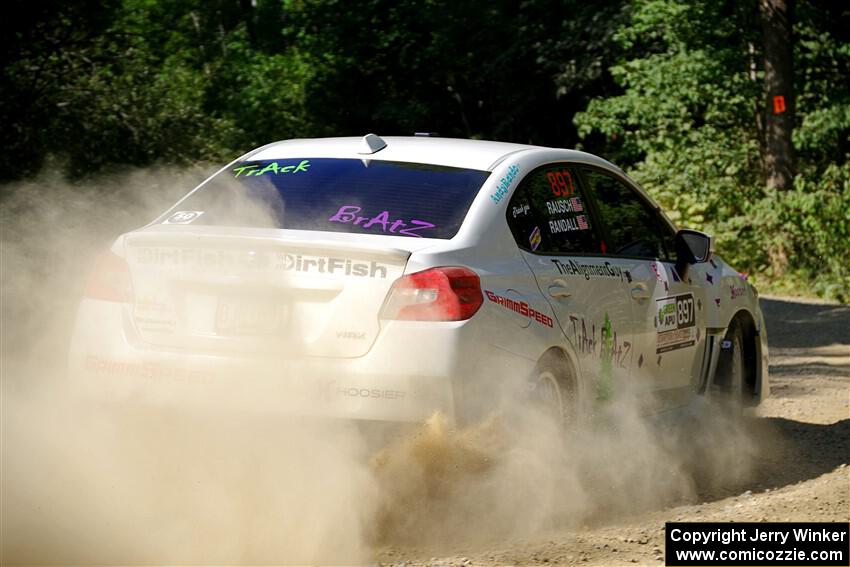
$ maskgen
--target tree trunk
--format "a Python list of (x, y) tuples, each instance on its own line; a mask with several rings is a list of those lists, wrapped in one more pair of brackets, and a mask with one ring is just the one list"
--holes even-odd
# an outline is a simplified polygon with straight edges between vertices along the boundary
[(789, 190), (793, 187), (794, 167), (794, 151), (792, 141), (792, 134), (794, 123), (794, 105), (792, 51), (792, 22), (793, 0), (758, 0), (764, 40), (766, 115), (765, 123), (764, 160), (767, 189)]

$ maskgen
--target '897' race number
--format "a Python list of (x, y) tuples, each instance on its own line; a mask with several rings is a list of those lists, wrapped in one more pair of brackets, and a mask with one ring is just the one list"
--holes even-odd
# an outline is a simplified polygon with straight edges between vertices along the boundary
[(657, 347), (656, 351), (658, 354), (695, 345), (696, 318), (694, 301), (692, 293), (660, 299), (656, 301), (657, 313)]

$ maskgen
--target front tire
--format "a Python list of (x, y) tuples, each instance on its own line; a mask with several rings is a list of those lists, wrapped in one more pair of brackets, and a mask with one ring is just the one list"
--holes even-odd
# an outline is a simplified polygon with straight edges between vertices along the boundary
[(743, 408), (743, 400), (746, 366), (744, 347), (744, 339), (741, 326), (734, 321), (722, 343), (715, 378), (710, 391), (710, 398), (724, 410), (733, 415), (741, 415)]

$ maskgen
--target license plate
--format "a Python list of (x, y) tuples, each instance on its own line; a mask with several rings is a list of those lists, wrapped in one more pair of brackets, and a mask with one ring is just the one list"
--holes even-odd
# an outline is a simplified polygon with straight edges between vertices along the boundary
[(250, 302), (226, 299), (220, 299), (216, 313), (215, 327), (218, 334), (229, 335), (269, 335), (278, 333), (282, 328), (282, 323), (286, 308), (282, 305), (263, 302)]

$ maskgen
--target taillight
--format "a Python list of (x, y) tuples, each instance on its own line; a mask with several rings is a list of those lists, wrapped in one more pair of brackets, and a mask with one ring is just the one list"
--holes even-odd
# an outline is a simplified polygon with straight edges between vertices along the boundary
[(98, 257), (88, 280), (85, 291), (85, 297), (96, 299), (119, 302), (130, 302), (132, 298), (132, 284), (129, 267), (125, 260), (111, 252), (107, 252)]
[(397, 280), (393, 285), (382, 310), (381, 319), (443, 321), (458, 321), (468, 319), (477, 312), (483, 302), (479, 276), (470, 269), (461, 267), (437, 267), (405, 276)]

